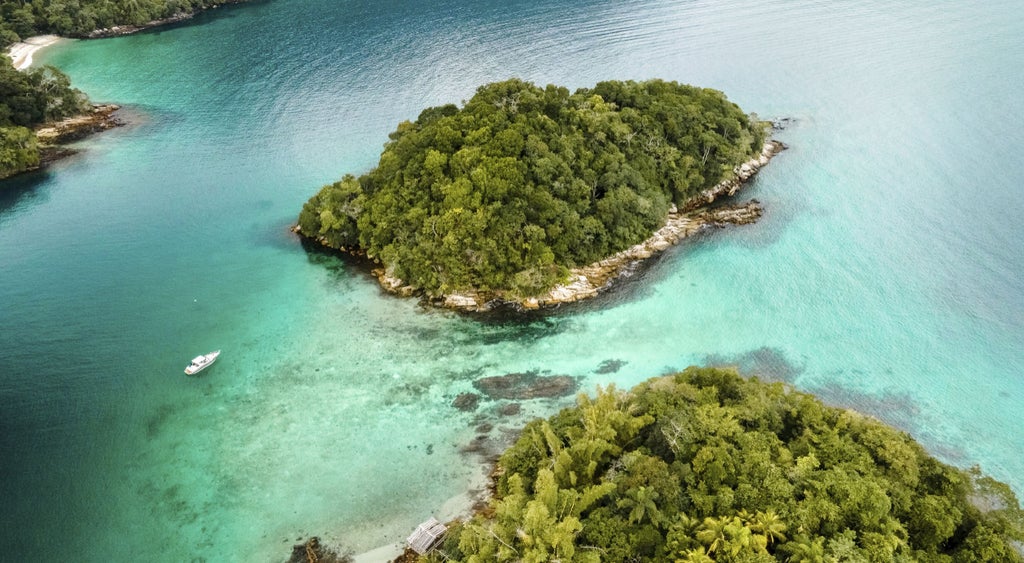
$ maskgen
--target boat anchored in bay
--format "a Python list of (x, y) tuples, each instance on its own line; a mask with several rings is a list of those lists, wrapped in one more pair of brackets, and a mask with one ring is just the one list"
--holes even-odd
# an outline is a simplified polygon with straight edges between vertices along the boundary
[(193, 375), (203, 370), (216, 361), (216, 360), (222, 351), (218, 350), (207, 354), (198, 356), (192, 359), (190, 364), (185, 368), (184, 373), (188, 375)]

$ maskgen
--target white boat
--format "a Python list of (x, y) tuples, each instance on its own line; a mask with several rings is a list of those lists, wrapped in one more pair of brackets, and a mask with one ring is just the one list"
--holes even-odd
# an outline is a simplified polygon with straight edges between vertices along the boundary
[(193, 375), (201, 371), (213, 363), (217, 359), (221, 352), (222, 351), (218, 350), (204, 355), (198, 356), (191, 360), (191, 363), (185, 368), (184, 373), (188, 375)]

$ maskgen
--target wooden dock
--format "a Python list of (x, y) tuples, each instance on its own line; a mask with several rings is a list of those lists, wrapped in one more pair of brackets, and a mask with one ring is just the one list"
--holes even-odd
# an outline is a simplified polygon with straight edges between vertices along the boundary
[(431, 516), (430, 519), (419, 525), (413, 533), (406, 540), (410, 548), (423, 556), (432, 549), (445, 534), (447, 530), (446, 526)]

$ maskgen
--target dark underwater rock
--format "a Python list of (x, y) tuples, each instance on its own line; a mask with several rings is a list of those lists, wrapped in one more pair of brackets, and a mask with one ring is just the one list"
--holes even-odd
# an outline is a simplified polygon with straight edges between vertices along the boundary
[(577, 388), (576, 378), (564, 375), (554, 376), (542, 376), (532, 372), (512, 373), (500, 376), (494, 376), (482, 378), (473, 383), (474, 387), (490, 399), (526, 400), (526, 399), (559, 397), (573, 394)]
[(474, 393), (460, 393), (455, 399), (452, 404), (453, 407), (464, 412), (469, 412), (475, 410), (479, 404), (480, 396)]

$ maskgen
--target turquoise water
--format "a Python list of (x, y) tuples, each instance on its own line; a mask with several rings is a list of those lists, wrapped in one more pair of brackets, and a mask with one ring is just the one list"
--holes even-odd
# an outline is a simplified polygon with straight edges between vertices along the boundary
[[(450, 406), (478, 377), (533, 370), (581, 377), (581, 389), (612, 383), (623, 386), (694, 363), (731, 363), (866, 412), (905, 429), (946, 462), (981, 468), (1024, 494), (1024, 225), (1022, 84), (1024, 15), (1015, 1), (885, 2), (538, 1), (398, 2), (279, 0), (214, 11), (187, 25), (125, 38), (59, 44), (36, 59), (65, 69), (94, 100), (123, 103), (134, 124), (82, 142), (83, 152), (47, 172), (7, 182), (0, 194), (0, 551), (8, 560), (282, 561), (298, 538), (315, 534), (356, 554), (400, 540), (431, 513), (443, 517), (463, 510), (481, 479), (481, 454), (463, 451), (482, 433), (497, 443), (529, 416), (551, 414), (569, 399), (523, 401), (520, 415), (500, 416), (503, 401), (485, 402), (472, 414)], [(757, 225), (713, 231), (679, 245), (605, 298), (549, 316), (479, 321), (384, 295), (359, 267), (323, 253), (309, 252), (286, 230), (319, 185), (372, 166), (390, 130), (428, 105), (466, 100), (478, 84), (512, 76), (579, 88), (603, 79), (667, 78), (721, 89), (748, 111), (795, 120), (779, 137), (790, 145), (746, 190), (768, 210)], [(219, 348), (225, 353), (201, 378), (180, 373), (191, 356)], [(606, 360), (624, 362), (615, 373), (598, 373)]]

